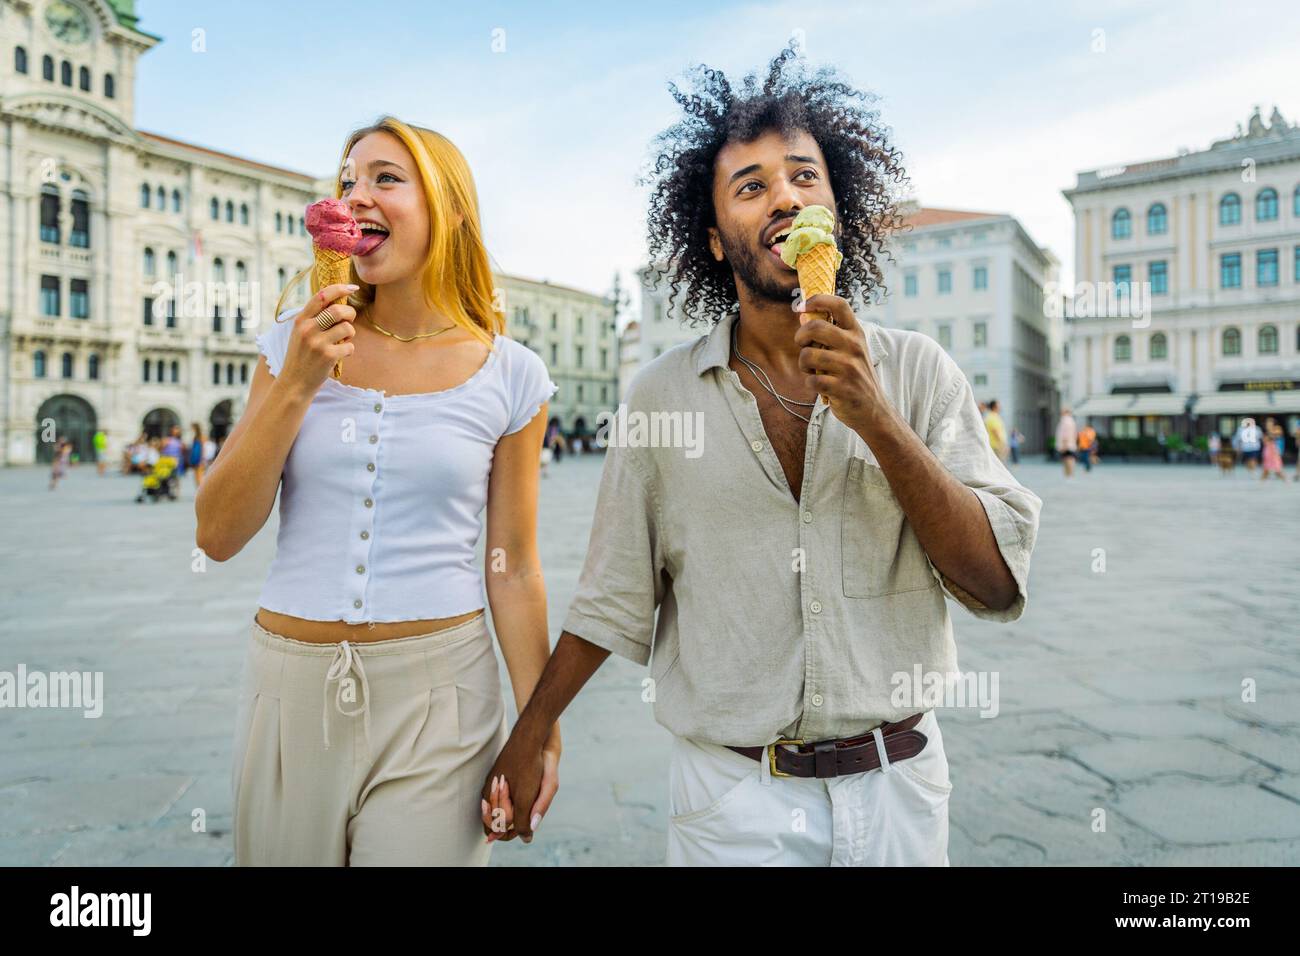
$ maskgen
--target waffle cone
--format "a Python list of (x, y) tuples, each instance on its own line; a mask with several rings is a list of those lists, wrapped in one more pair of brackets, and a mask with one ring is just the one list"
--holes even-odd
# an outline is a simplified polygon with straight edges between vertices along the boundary
[[(796, 259), (796, 267), (800, 289), (805, 301), (815, 295), (834, 294), (836, 273), (835, 258), (836, 248), (828, 243), (819, 243)], [(828, 318), (826, 313), (805, 313), (800, 313), (801, 323), (818, 316)]]
[[(314, 257), (313, 284), (317, 291), (333, 284), (346, 283), (350, 281), (351, 255), (313, 246)], [(342, 360), (336, 362), (332, 374), (335, 379), (341, 378)], [(347, 301), (344, 295), (330, 304), (341, 303)]]

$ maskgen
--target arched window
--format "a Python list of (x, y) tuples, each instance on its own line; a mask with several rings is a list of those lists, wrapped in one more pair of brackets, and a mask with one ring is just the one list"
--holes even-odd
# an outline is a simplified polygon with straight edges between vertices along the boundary
[(40, 212), (40, 241), (57, 244), (61, 241), (59, 217), (60, 213), (60, 197), (57, 189), (54, 185), (46, 183), (41, 189)]
[(72, 353), (68, 352), (63, 352), (61, 359), (61, 376), (65, 379), (69, 379), (73, 377), (74, 367), (74, 361)]
[(164, 371), (165, 363), (161, 358), (156, 361), (156, 380), (161, 384), (164, 380)]
[(279, 268), (277, 271), (278, 289), (283, 291), (286, 281), (286, 272), (284, 268)]
[(1268, 187), (1258, 193), (1256, 199), (1256, 221), (1270, 221), (1278, 219), (1278, 195), (1275, 189)]
[(276, 211), (275, 218), (275, 228), (277, 233), (283, 232), (283, 218), (282, 213)]
[(212, 265), (214, 282), (225, 282), (224, 260), (220, 258), (215, 258)]
[(1167, 359), (1168, 353), (1167, 339), (1164, 333), (1157, 333), (1152, 335), (1149, 348), (1151, 361)]
[(109, 99), (115, 98), (115, 81), (111, 72), (104, 75), (104, 96)]
[(234, 385), (234, 363), (227, 363), (226, 368), (226, 385)]
[(166, 211), (166, 192), (163, 186), (159, 185), (156, 191), (157, 207), (159, 211)]
[(1131, 340), (1129, 336), (1125, 335), (1121, 335), (1116, 338), (1114, 345), (1114, 359), (1118, 362), (1123, 362), (1131, 360)]
[(217, 198), (213, 197), (210, 201), (210, 218), (213, 220), (219, 220), (220, 214), (220, 205)]
[(72, 220), (72, 229), (69, 242), (73, 246), (81, 248), (89, 248), (90, 244), (89, 227), (89, 195), (84, 191), (79, 189), (73, 191), (71, 204)]
[(249, 368), (248, 363), (242, 363), (240, 367), (240, 384), (243, 385), (248, 383), (248, 370)]
[(99, 380), (99, 357), (97, 353), (91, 353), (88, 358), (88, 378), (92, 380)]
[(45, 378), (47, 373), (46, 368), (46, 355), (44, 351), (40, 350), (33, 353), (33, 375), (37, 378)]
[(1300, 185), (1297, 185), (1293, 197), (1293, 213), (1296, 217), (1300, 217)]
[(232, 201), (227, 200), (225, 206), (225, 222), (234, 222), (234, 206)]
[(298, 227), (298, 233), (301, 235), (305, 235), (306, 233), (303, 217), (299, 216), (297, 221)]
[(1131, 217), (1129, 211), (1125, 208), (1120, 208), (1112, 215), (1112, 238), (1117, 239), (1123, 239), (1131, 236)]
[(42, 57), (42, 71), (43, 79), (47, 81), (53, 82), (54, 78), (54, 61), (48, 54)]
[(221, 366), (219, 362), (214, 362), (212, 368), (213, 373), (212, 380), (212, 385), (220, 385), (220, 376)]
[(1235, 328), (1229, 328), (1224, 330), (1222, 337), (1222, 355), (1227, 356), (1239, 356), (1241, 353), (1241, 334), (1239, 330)]
[(181, 196), (178, 190), (173, 189), (172, 194), (172, 211), (175, 213), (180, 213), (182, 208), (181, 200)]
[(249, 208), (247, 204), (241, 204), (239, 210), (240, 224), (247, 226), (249, 223)]
[(152, 196), (152, 190), (148, 184), (142, 184), (140, 188), (140, 202), (141, 208), (150, 208)]
[(78, 71), (79, 87), (82, 91), (91, 92), (91, 75), (90, 71), (87, 67), (83, 66)]
[(1167, 234), (1167, 211), (1165, 205), (1157, 202), (1151, 205), (1147, 213), (1147, 232), (1151, 235)]
[(1258, 352), (1261, 354), (1278, 354), (1278, 331), (1276, 326), (1272, 325), (1263, 325), (1258, 332)]
[(1235, 193), (1228, 193), (1222, 197), (1219, 206), (1219, 225), (1232, 225), (1239, 224), (1241, 220), (1241, 201), (1239, 195)]
[(146, 277), (153, 277), (156, 273), (156, 260), (154, 250), (150, 247), (146, 247), (143, 251), (143, 272)]
[(174, 360), (170, 364), (170, 381), (173, 383), (179, 383), (179, 365), (178, 361)]
[(247, 282), (247, 271), (245, 263), (242, 261), (237, 261), (235, 269), (236, 273), (236, 281), (241, 284)]
[(21, 46), (16, 46), (14, 53), (14, 64), (15, 72), (22, 74), (26, 74), (28, 70), (27, 54), (25, 48)]
[(294, 229), (294, 219), (292, 215), (286, 216), (287, 222), (287, 233), (292, 236)]
[(142, 361), (142, 381), (146, 383), (150, 381), (151, 362), (147, 358)]
[(70, 87), (73, 85), (73, 75), (72, 66), (69, 61), (63, 60), (60, 65), (60, 77), (62, 85)]

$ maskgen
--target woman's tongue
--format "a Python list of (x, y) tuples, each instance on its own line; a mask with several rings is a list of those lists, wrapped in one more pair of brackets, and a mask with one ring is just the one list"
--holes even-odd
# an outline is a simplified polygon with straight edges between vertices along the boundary
[(388, 234), (368, 231), (362, 235), (362, 237), (353, 250), (353, 255), (363, 256), (372, 252), (388, 238)]

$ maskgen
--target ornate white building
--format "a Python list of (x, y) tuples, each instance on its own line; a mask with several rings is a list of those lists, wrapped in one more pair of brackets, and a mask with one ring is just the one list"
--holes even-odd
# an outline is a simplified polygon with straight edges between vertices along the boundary
[[(1077, 173), (1077, 185), (1064, 191), (1076, 214), (1076, 286), (1072, 313), (1067, 319), (1070, 369), (1070, 396), (1079, 418), (1089, 418), (1102, 433), (1124, 438), (1176, 434), (1190, 438), (1215, 431), (1230, 436), (1242, 417), (1275, 418), (1290, 435), (1300, 409), (1300, 126), (1289, 124), (1276, 108), (1266, 124), (1257, 107), (1246, 128), (1206, 149), (1157, 160)], [(1129, 302), (1149, 301), (1149, 310), (1105, 308), (1124, 303), (1107, 292), (1129, 286)]]
[(56, 437), (69, 437), (83, 461), (94, 457), (89, 437), (100, 427), (108, 431), (110, 456), (145, 429), (155, 434), (196, 421), (220, 439), (237, 418), (257, 359), (255, 323), (266, 320), (286, 277), (310, 262), (310, 243), (301, 222), (305, 206), (323, 193), (324, 184), (315, 178), (139, 130), (134, 127), (135, 60), (161, 40), (137, 27), (133, 0), (0, 0), (0, 149), (3, 153), (0, 304), (0, 452), (6, 465), (48, 460)]
[[(68, 436), (82, 460), (94, 459), (91, 437), (101, 427), (108, 433), (110, 459), (143, 431), (161, 435), (176, 423), (189, 438), (191, 421), (220, 441), (240, 416), (259, 353), (254, 340), (289, 277), (311, 263), (311, 245), (302, 220), (308, 203), (332, 193), (332, 180), (275, 167), (134, 128), (135, 62), (161, 39), (138, 29), (132, 0), (0, 0), (0, 149), (3, 159), (0, 295), (0, 454), (5, 465), (49, 461), (56, 439)], [(599, 411), (616, 407), (619, 358), (612, 300), (574, 289), (498, 274), (509, 333), (542, 355), (561, 391), (551, 400), (551, 415), (569, 433), (594, 433)]]

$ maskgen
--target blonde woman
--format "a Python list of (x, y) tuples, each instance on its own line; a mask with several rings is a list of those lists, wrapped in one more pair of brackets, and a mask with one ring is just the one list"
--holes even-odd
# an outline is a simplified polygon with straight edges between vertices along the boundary
[[(276, 307), (277, 321), (257, 337), (262, 351), (244, 413), (206, 475), (196, 500), (198, 545), (216, 561), (234, 557), (263, 525), (280, 491), (280, 522), (276, 553), (255, 614), (239, 700), (233, 774), (235, 854), (237, 865), (483, 865), (491, 849), (482, 832), (480, 787), (505, 740), (505, 708), (483, 601), (484, 585), (518, 709), (524, 708), (549, 654), (545, 592), (536, 546), (537, 465), (553, 384), (540, 357), (503, 335), (469, 167), (455, 145), (437, 133), (387, 117), (348, 136), (336, 190), (367, 234), (352, 257), (352, 283), (314, 290), (309, 304), (286, 318), (279, 306), (308, 269), (293, 278)], [(543, 755), (545, 785), (534, 811), (544, 814), (556, 790), (560, 741), (556, 725)], [(486, 573), (474, 566), (482, 510), (486, 509)], [(341, 379), (330, 372), (343, 359)]]

